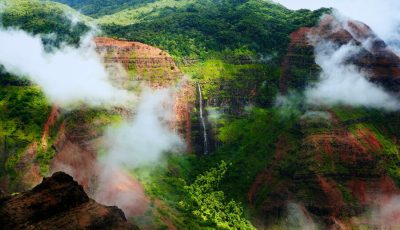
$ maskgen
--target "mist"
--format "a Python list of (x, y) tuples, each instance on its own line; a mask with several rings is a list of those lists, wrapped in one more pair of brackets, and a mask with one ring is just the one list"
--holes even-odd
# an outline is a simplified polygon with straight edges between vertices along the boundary
[(0, 65), (4, 66), (5, 70), (10, 73), (22, 77), (26, 77), (41, 87), (48, 98), (51, 102), (63, 107), (68, 107), (77, 104), (86, 104), (91, 106), (122, 105), (127, 104), (135, 97), (127, 91), (114, 86), (110, 79), (111, 74), (107, 72), (102, 62), (100, 55), (96, 52), (95, 45), (92, 40), (94, 34), (90, 33), (83, 37), (78, 48), (72, 46), (64, 45), (60, 48), (47, 53), (40, 37), (32, 35), (24, 31), (16, 29), (8, 29), (0, 28)]
[(319, 227), (314, 221), (310, 214), (307, 211), (303, 205), (295, 203), (288, 203), (287, 206), (287, 211), (288, 213), (285, 225), (290, 229), (316, 230), (320, 228)]
[(99, 165), (102, 169), (98, 176), (97, 181), (98, 186), (93, 192), (92, 196), (98, 201), (107, 205), (116, 205), (122, 209), (127, 216), (131, 216), (144, 213), (148, 206), (148, 202), (142, 187), (139, 182), (130, 175), (129, 171), (143, 165), (155, 165), (162, 161), (163, 154), (168, 153), (177, 153), (184, 149), (184, 143), (177, 133), (172, 130), (171, 126), (174, 116), (173, 110), (172, 89), (165, 89), (153, 90), (145, 87), (141, 96), (133, 118), (120, 124), (108, 128), (103, 138), (104, 147), (107, 152), (99, 158)]
[(372, 209), (371, 216), (370, 218), (374, 224), (378, 226), (382, 229), (396, 229), (400, 227), (400, 196), (395, 196), (381, 203), (379, 207), (376, 207)]
[(361, 47), (355, 45), (350, 43), (339, 47), (331, 42), (321, 41), (315, 47), (315, 62), (323, 69), (318, 82), (308, 87), (305, 92), (306, 100), (308, 104), (325, 105), (346, 105), (358, 107), (361, 106), (373, 108), (384, 109), (393, 111), (400, 108), (398, 100), (388, 92), (381, 87), (369, 81), (368, 80), (368, 74), (359, 70), (356, 66), (346, 63), (350, 58), (357, 55), (361, 51)]
[(400, 1), (396, 0), (350, 0), (304, 0), (300, 1), (290, 0), (273, 0), (273, 1), (281, 4), (290, 9), (296, 10), (301, 9), (307, 9), (314, 10), (323, 7), (332, 7), (338, 10), (342, 14), (346, 16), (365, 23), (371, 27), (378, 35), (381, 38), (394, 47), (399, 48), (400, 46), (397, 42), (400, 32), (399, 28), (400, 24)]
[(133, 167), (143, 164), (155, 162), (161, 158), (163, 152), (176, 152), (182, 149), (184, 143), (178, 135), (172, 131), (170, 125), (173, 119), (173, 110), (172, 89), (167, 89), (153, 90), (145, 88), (141, 96), (140, 101), (135, 111), (134, 118), (130, 121), (126, 121), (115, 127), (110, 127), (106, 132), (104, 137), (108, 154), (102, 158), (102, 162), (118, 166)]

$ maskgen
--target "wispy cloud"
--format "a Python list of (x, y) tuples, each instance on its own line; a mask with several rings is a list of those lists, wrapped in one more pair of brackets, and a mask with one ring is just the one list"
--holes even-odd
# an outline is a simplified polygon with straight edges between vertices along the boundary
[(42, 42), (41, 37), (32, 35), (24, 31), (16, 29), (0, 29), (0, 64), (9, 72), (16, 75), (28, 77), (32, 81), (40, 86), (51, 101), (61, 106), (69, 106), (75, 103), (82, 103), (94, 106), (105, 105), (121, 105), (133, 99), (133, 95), (127, 91), (116, 87), (110, 80), (110, 74), (106, 70), (99, 55), (96, 50), (92, 40), (94, 34), (90, 33), (83, 37), (79, 48), (65, 45), (58, 49), (55, 49), (51, 52), (46, 52), (45, 48)]
[(319, 81), (307, 88), (305, 94), (307, 103), (311, 104), (330, 105), (341, 104), (353, 106), (361, 106), (391, 110), (396, 110), (400, 108), (398, 100), (393, 96), (381, 87), (368, 81), (368, 73), (362, 72), (355, 66), (347, 62), (351, 57), (355, 56), (361, 51), (361, 47), (351, 43), (342, 46), (338, 46), (328, 41), (320, 41), (315, 48), (316, 62), (322, 69)]
[(367, 24), (384, 40), (393, 46), (400, 47), (400, 46), (397, 42), (400, 35), (399, 25), (400, 27), (400, 1), (396, 0), (319, 0), (304, 0), (300, 1), (292, 0), (273, 0), (291, 9), (317, 9), (323, 7), (332, 7), (337, 9), (341, 14), (363, 22)]

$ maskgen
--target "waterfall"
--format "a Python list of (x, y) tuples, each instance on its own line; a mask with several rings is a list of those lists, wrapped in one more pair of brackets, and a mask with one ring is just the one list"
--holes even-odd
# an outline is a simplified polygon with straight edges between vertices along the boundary
[(199, 114), (201, 122), (203, 134), (203, 141), (204, 155), (207, 155), (208, 153), (208, 145), (207, 130), (206, 123), (204, 117), (203, 104), (203, 100), (201, 87), (199, 83), (197, 83), (198, 92), (199, 98)]

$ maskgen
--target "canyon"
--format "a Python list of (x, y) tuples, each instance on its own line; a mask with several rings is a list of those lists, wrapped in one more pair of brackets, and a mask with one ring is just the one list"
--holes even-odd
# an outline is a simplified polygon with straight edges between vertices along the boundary
[[(84, 106), (71, 110), (50, 104), (43, 110), (44, 118), (33, 141), (20, 146), (22, 152), (8, 152), (6, 138), (3, 146), (5, 157), (15, 154), (15, 175), (1, 175), (0, 188), (0, 222), (6, 229), (43, 228), (65, 228), (68, 223), (71, 229), (92, 228), (109, 225), (117, 229), (137, 229), (136, 225), (151, 230), (154, 223), (169, 229), (178, 229), (192, 221), (193, 226), (211, 226), (215, 224), (196, 219), (191, 213), (183, 213), (180, 203), (187, 195), (183, 190), (201, 173), (213, 168), (217, 162), (227, 161), (229, 167), (216, 192), (239, 203), (257, 228), (264, 229), (274, 225), (278, 221), (296, 218), (307, 227), (318, 226), (324, 229), (380, 228), (387, 229), (400, 225), (399, 207), (400, 203), (399, 139), (400, 117), (397, 112), (342, 105), (328, 106), (312, 105), (302, 102), (293, 106), (294, 113), (286, 112), (275, 102), (276, 95), (288, 98), (293, 94), (300, 101), (308, 87), (319, 80), (321, 68), (316, 62), (316, 46), (326, 42), (338, 48), (350, 44), (360, 49), (357, 55), (351, 55), (343, 62), (355, 66), (356, 70), (365, 73), (368, 81), (394, 97), (400, 92), (400, 57), (364, 23), (327, 15), (316, 25), (308, 18), (301, 25), (315, 25), (311, 27), (282, 27), (282, 38), (290, 37), (286, 53), (280, 54), (283, 40), (276, 40), (271, 54), (259, 53), (251, 48), (260, 41), (261, 35), (238, 42), (239, 46), (227, 46), (226, 50), (200, 51), (202, 56), (179, 57), (179, 47), (198, 40), (166, 33), (150, 41), (173, 50), (171, 54), (158, 47), (120, 38), (114, 34), (127, 33), (128, 27), (109, 26), (110, 33), (92, 40), (106, 69), (111, 75), (112, 84), (140, 95), (147, 89), (157, 90), (170, 89), (173, 104), (172, 119), (166, 124), (172, 132), (178, 134), (185, 144), (182, 155), (165, 154), (167, 159), (161, 166), (149, 165), (157, 176), (155, 186), (149, 185), (135, 169), (106, 168), (101, 160), (105, 153), (103, 145), (105, 133), (112, 125), (135, 117), (136, 110), (117, 106), (109, 108), (91, 108)], [(215, 40), (206, 40), (200, 46), (213, 42), (216, 47), (224, 44), (224, 37), (246, 28), (247, 24), (240, 25)], [(22, 85), (6, 79), (5, 83), (22, 88), (31, 84)], [(266, 20), (267, 27), (275, 34), (274, 23)], [(150, 33), (137, 38), (141, 41), (147, 40)], [(185, 17), (196, 11), (188, 7)], [(188, 27), (198, 22), (189, 18)], [(286, 17), (281, 24), (289, 22)], [(247, 23), (253, 25), (252, 18)]]

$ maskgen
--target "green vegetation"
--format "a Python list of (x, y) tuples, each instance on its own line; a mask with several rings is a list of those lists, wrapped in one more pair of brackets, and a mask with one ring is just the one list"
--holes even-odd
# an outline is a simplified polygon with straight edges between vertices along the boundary
[(55, 0), (55, 1), (66, 4), (74, 8), (87, 15), (94, 17), (116, 13), (125, 9), (148, 3), (153, 2), (157, 0)]
[(280, 68), (272, 64), (258, 63), (243, 64), (237, 63), (230, 63), (222, 58), (213, 58), (205, 61), (197, 63), (193, 65), (181, 67), (185, 73), (190, 75), (194, 80), (200, 82), (202, 86), (203, 95), (205, 99), (212, 98), (222, 100), (228, 100), (232, 101), (231, 104), (235, 101), (241, 101), (252, 102), (262, 106), (270, 106), (274, 101), (275, 95), (277, 94), (279, 75), (280, 77)]
[(212, 168), (203, 174), (199, 175), (193, 183), (184, 187), (186, 194), (186, 200), (179, 202), (185, 211), (189, 213), (195, 218), (200, 219), (202, 223), (207, 226), (218, 229), (254, 229), (250, 222), (242, 217), (243, 215), (243, 209), (233, 200), (227, 202), (223, 192), (219, 190), (220, 183), (227, 170), (227, 164), (223, 160), (217, 168)]
[(248, 220), (245, 219), (242, 206), (233, 200), (229, 200), (224, 194), (220, 187), (222, 183), (225, 173), (235, 169), (231, 166), (222, 162), (202, 173), (201, 169), (196, 167), (205, 163), (199, 163), (194, 155), (176, 156), (171, 155), (166, 158), (166, 164), (161, 164), (156, 167), (152, 166), (145, 166), (134, 170), (133, 174), (144, 184), (147, 194), (154, 198), (152, 205), (152, 211), (148, 215), (152, 216), (152, 221), (144, 222), (142, 218), (137, 219), (142, 226), (151, 226), (158, 229), (163, 225), (162, 221), (154, 221), (161, 218), (168, 218), (178, 229), (254, 229)]
[[(16, 179), (18, 168), (16, 167), (24, 150), (34, 142), (40, 140), (41, 134), (50, 109), (46, 98), (39, 88), (35, 86), (26, 85), (25, 81), (22, 85), (3, 85), (0, 89), (0, 136), (2, 149), (0, 150), (3, 163), (5, 160), (5, 170), (11, 177), (11, 179)], [(22, 82), (9, 75), (0, 75), (0, 79), (8, 84)]]
[(266, 1), (257, 0), (241, 1), (233, 1), (227, 0), (215, 1), (209, 0), (201, 1), (185, 0), (181, 1), (169, 0), (161, 0), (117, 13), (113, 15), (109, 15), (99, 19), (106, 34), (116, 37), (139, 41), (160, 47), (178, 58), (198, 58), (205, 59), (213, 51), (218, 51), (242, 49), (257, 53), (264, 57), (279, 57), (285, 52), (289, 33), (302, 26), (310, 26), (315, 24), (319, 18), (327, 9), (312, 12), (304, 10), (298, 11), (291, 11), (279, 5)]
[[(0, 137), (1, 157), (0, 162), (2, 166), (0, 170), (1, 178), (8, 176), (12, 185), (17, 185), (19, 175), (29, 168), (31, 163), (35, 162), (39, 164), (42, 175), (47, 175), (49, 168), (49, 164), (55, 153), (55, 149), (48, 147), (45, 151), (40, 144), (43, 131), (43, 127), (50, 111), (50, 106), (45, 96), (39, 87), (31, 84), (26, 78), (13, 76), (5, 72), (0, 65)], [(0, 20), (2, 27), (9, 28), (18, 28), (33, 34), (41, 35), (42, 40), (48, 49), (65, 43), (78, 45), (82, 34), (88, 31), (88, 27), (82, 22), (73, 22), (72, 17), (77, 17), (85, 21), (85, 17), (78, 14), (64, 5), (34, 0), (8, 0), (3, 3), (3, 8), (0, 16)], [(35, 158), (30, 160), (30, 156), (22, 156), (29, 148), (34, 152), (37, 151)], [(48, 146), (51, 146), (56, 134), (52, 133), (48, 138)]]
[(228, 171), (221, 186), (226, 193), (227, 196), (239, 201), (246, 202), (245, 195), (256, 177), (258, 173), (262, 172), (272, 160), (276, 150), (276, 143), (279, 137), (289, 131), (293, 125), (295, 118), (285, 119), (281, 119), (279, 110), (269, 109), (254, 108), (246, 115), (240, 118), (236, 118), (222, 121), (224, 125), (219, 130), (218, 138), (223, 144), (219, 150), (213, 155), (205, 159), (206, 165), (223, 160), (232, 165), (235, 170)]
[[(80, 40), (80, 36), (84, 33), (88, 31), (89, 27), (82, 22), (73, 22), (72, 18), (74, 17), (79, 18), (78, 14), (69, 9), (64, 5), (47, 2), (43, 2), (36, 0), (6, 0), (6, 6), (0, 15), (0, 23), (6, 28), (12, 28), (16, 27), (34, 34), (49, 35), (52, 36), (43, 36), (42, 38), (44, 42), (50, 45), (60, 45), (60, 43), (65, 42), (71, 44), (78, 44)], [(65, 13), (70, 11), (70, 17)], [(80, 17), (81, 21), (85, 19), (84, 17)]]

